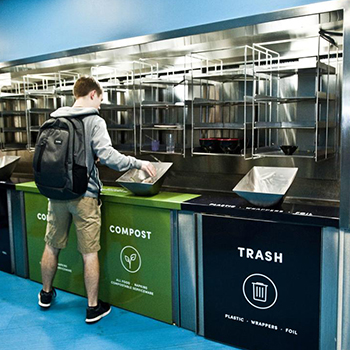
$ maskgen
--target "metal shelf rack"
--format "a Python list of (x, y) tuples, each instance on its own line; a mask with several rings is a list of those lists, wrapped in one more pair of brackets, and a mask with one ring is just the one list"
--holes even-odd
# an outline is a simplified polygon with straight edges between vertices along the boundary
[(27, 134), (26, 115), (23, 82), (14, 80), (9, 76), (6, 82), (3, 81), (0, 92), (0, 150), (6, 151), (26, 149), (27, 141)]
[(140, 69), (137, 80), (134, 82), (140, 90), (142, 95), (140, 107), (140, 153), (153, 153), (185, 156), (186, 140), (186, 120), (189, 107), (188, 98), (188, 78), (183, 74), (177, 74), (169, 68), (164, 73), (159, 69), (159, 65), (150, 63), (140, 62)]
[(134, 79), (134, 62), (127, 62), (127, 63), (114, 66), (100, 66), (92, 67), (91, 74), (99, 80), (104, 90), (104, 97), (100, 109), (101, 116), (105, 119), (111, 138), (113, 147), (123, 153), (127, 153), (136, 154), (137, 148), (137, 124), (136, 120), (138, 112), (136, 108), (140, 105), (139, 98), (132, 82)]
[(27, 149), (31, 151), (34, 150), (36, 141), (40, 126), (48, 119), (50, 114), (61, 105), (61, 104), (55, 90), (59, 80), (59, 76), (56, 72), (50, 74), (28, 74), (23, 77), (24, 90), (24, 94), (26, 106), (27, 139)]
[[(245, 160), (266, 157), (289, 157), (312, 158), (317, 161), (327, 158), (337, 152), (338, 125), (339, 113), (338, 109), (339, 85), (337, 72), (338, 64), (338, 48), (333, 43), (318, 35), (318, 49), (315, 56), (291, 60), (281, 60), (279, 53), (271, 49), (274, 43), (268, 43), (266, 47), (261, 44), (245, 45), (244, 50), (244, 63), (230, 64), (220, 58), (208, 59), (203, 52), (199, 55), (193, 55), (193, 62), (197, 61), (192, 72), (192, 101), (191, 106), (192, 122), (191, 155), (212, 155), (242, 156)], [(213, 152), (198, 145), (201, 140), (240, 138), (242, 146), (240, 152), (224, 154), (224, 149), (217, 146)], [(299, 148), (293, 155), (285, 155), (279, 147), (284, 144), (297, 144)], [(224, 55), (224, 49), (217, 53), (210, 52), (209, 57)]]
[[(254, 97), (255, 85), (261, 86), (270, 85), (271, 75), (263, 73), (259, 76), (259, 82), (254, 74), (254, 51), (258, 50), (261, 56), (268, 56), (262, 51), (245, 45), (243, 49), (244, 55), (244, 61), (239, 63), (231, 64), (219, 58), (213, 59), (208, 59), (205, 53), (191, 55), (193, 67), (192, 74), (192, 101), (191, 108), (192, 122), (191, 155), (199, 155), (244, 157), (244, 159), (251, 159), (252, 153), (250, 137), (254, 110)], [(215, 147), (215, 151), (207, 152), (206, 148), (200, 145), (200, 140), (213, 138), (218, 139), (234, 139), (242, 145), (233, 152), (220, 146)], [(266, 93), (266, 89), (259, 89), (259, 93)], [(223, 49), (218, 54), (224, 55)], [(216, 55), (211, 51), (208, 55)]]
[[(272, 89), (270, 94), (266, 95), (256, 93), (254, 97), (255, 109), (252, 132), (253, 148), (253, 158), (268, 157), (276, 157), (313, 158), (316, 162), (327, 158), (337, 153), (339, 116), (338, 105), (339, 94), (337, 69), (338, 65), (338, 48), (333, 43), (318, 35), (318, 50), (313, 57), (301, 58), (292, 62), (267, 64), (263, 67), (255, 70), (256, 78), (261, 74), (269, 73), (272, 77)], [(278, 147), (283, 144), (299, 146), (297, 150), (293, 155), (285, 155)], [(259, 45), (260, 49), (264, 48)]]

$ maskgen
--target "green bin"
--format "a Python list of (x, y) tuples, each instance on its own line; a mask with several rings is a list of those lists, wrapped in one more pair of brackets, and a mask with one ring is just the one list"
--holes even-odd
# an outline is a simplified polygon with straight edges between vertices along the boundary
[[(172, 235), (177, 234), (172, 225), (173, 211), (180, 210), (182, 202), (197, 197), (196, 195), (163, 192), (151, 197), (139, 197), (124, 189), (106, 187), (102, 193), (102, 206), (101, 249), (99, 253), (100, 265), (100, 283), (99, 298), (110, 303), (115, 306), (169, 323), (173, 323), (173, 300), (172, 289), (173, 285), (172, 266)], [(29, 278), (41, 283), (41, 274), (40, 263), (45, 244), (44, 239), (46, 227), (47, 208), (48, 202), (47, 198), (41, 195), (33, 182), (17, 185), (16, 189), (24, 192), (29, 266)], [(59, 258), (59, 266), (54, 282), (54, 287), (86, 297), (83, 275), (83, 263), (81, 255), (77, 250), (77, 242), (74, 225), (70, 229), (67, 248), (61, 251)]]
[(103, 203), (102, 224), (103, 235), (101, 239), (101, 270), (100, 297), (116, 306), (172, 324), (172, 284), (171, 261), (171, 210), (151, 208), (140, 206), (111, 203)]

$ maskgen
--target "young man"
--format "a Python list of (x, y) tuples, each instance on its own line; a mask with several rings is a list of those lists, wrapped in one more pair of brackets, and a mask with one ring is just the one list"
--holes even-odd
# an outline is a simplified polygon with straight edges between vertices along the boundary
[(111, 310), (110, 305), (98, 300), (99, 276), (99, 265), (98, 252), (100, 248), (100, 237), (101, 215), (98, 197), (101, 187), (98, 171), (94, 160), (98, 158), (101, 163), (117, 171), (123, 171), (133, 168), (142, 169), (152, 176), (156, 176), (156, 170), (150, 162), (139, 160), (133, 157), (120, 154), (112, 146), (105, 121), (97, 113), (103, 98), (103, 91), (98, 81), (91, 77), (81, 77), (76, 82), (73, 89), (74, 96), (76, 100), (73, 107), (63, 107), (53, 112), (51, 116), (77, 116), (95, 113), (94, 115), (88, 116), (83, 119), (85, 132), (86, 158), (88, 169), (90, 176), (86, 193), (77, 199), (71, 200), (49, 200), (47, 225), (45, 239), (46, 243), (41, 262), (43, 288), (38, 295), (40, 307), (49, 308), (53, 299), (56, 295), (56, 291), (52, 286), (54, 277), (57, 270), (59, 251), (66, 247), (70, 225), (73, 219), (76, 228), (78, 244), (78, 249), (83, 256), (84, 268), (84, 279), (88, 302), (85, 322), (90, 323), (97, 322), (103, 317), (109, 314)]

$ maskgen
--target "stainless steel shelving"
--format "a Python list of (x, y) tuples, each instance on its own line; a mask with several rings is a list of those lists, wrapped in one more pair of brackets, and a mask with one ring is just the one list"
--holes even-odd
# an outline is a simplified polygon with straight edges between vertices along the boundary
[(24, 94), (26, 106), (27, 139), (27, 146), (28, 150), (34, 150), (37, 137), (40, 127), (49, 117), (49, 116), (57, 107), (61, 105), (58, 100), (59, 100), (55, 90), (59, 80), (57, 72), (52, 74), (35, 74), (37, 75), (28, 74), (23, 77), (24, 89)]
[(26, 120), (25, 101), (23, 90), (23, 85), (22, 81), (13, 81), (7, 86), (2, 86), (0, 93), (0, 150), (20, 150), (26, 148), (27, 140), (26, 130), (27, 130)]
[[(253, 148), (253, 157), (263, 157), (282, 156), (299, 158), (312, 158), (317, 161), (327, 158), (337, 152), (338, 124), (339, 126), (337, 103), (339, 95), (337, 70), (338, 48), (329, 41), (319, 36), (317, 51), (313, 57), (295, 59), (293, 62), (267, 64), (262, 68), (256, 69), (255, 74), (257, 80), (260, 74), (270, 74), (272, 81), (271, 94), (264, 95), (257, 93), (254, 97), (254, 119), (252, 132)], [(281, 150), (275, 151), (282, 144), (298, 145), (297, 151), (292, 155), (284, 155)]]
[[(133, 84), (133, 70), (134, 64), (132, 63), (130, 67), (127, 65), (105, 66), (97, 66), (91, 68), (91, 74), (99, 80), (104, 91), (104, 98), (100, 108), (100, 114), (105, 119), (111, 138), (113, 147), (123, 153), (137, 154), (137, 124), (136, 120), (138, 111), (138, 107), (140, 103)], [(126, 79), (119, 81), (120, 76), (126, 77)]]
[(170, 68), (165, 72), (160, 71), (157, 63), (146, 65), (143, 62), (143, 72), (146, 67), (146, 74), (135, 81), (135, 83), (142, 93), (142, 100), (140, 106), (140, 153), (149, 153), (179, 155), (185, 157), (186, 141), (186, 120), (189, 107), (188, 96), (188, 78), (183, 74), (175, 74)]
[[(200, 65), (193, 70), (192, 81), (196, 83), (192, 87), (192, 136), (191, 145), (192, 155), (223, 155), (221, 149), (216, 146), (216, 152), (208, 153), (202, 147), (198, 146), (199, 138), (240, 138), (244, 141), (242, 150), (236, 154), (224, 154), (228, 156), (242, 156), (246, 159), (266, 157), (289, 157), (312, 158), (318, 161), (326, 158), (337, 151), (338, 119), (338, 87), (337, 66), (338, 50), (331, 42), (321, 43), (325, 39), (318, 36), (318, 49), (314, 56), (305, 58), (301, 57), (284, 62), (277, 51), (272, 50), (274, 43), (261, 44), (244, 47), (244, 60), (236, 69), (228, 68), (217, 58), (212, 61), (205, 59), (205, 52), (195, 56), (195, 60), (201, 60)], [(299, 148), (292, 156), (284, 154), (278, 147), (283, 144), (294, 144), (297, 143)], [(216, 56), (225, 54), (223, 49)]]
[[(246, 159), (252, 158), (251, 142), (249, 135), (252, 129), (254, 98), (254, 90), (255, 82), (253, 58), (253, 48), (245, 45), (244, 50), (244, 62), (235, 64), (236, 68), (231, 68), (229, 63), (224, 64), (222, 59), (218, 59), (210, 60), (205, 57), (207, 53), (196, 54), (192, 56), (192, 63), (197, 67), (192, 72), (192, 104), (191, 108), (192, 120), (191, 155), (199, 155), (244, 157)], [(199, 138), (220, 138), (224, 139), (231, 138), (240, 139), (241, 148), (232, 153), (226, 153), (217, 146), (215, 151), (211, 153), (206, 152), (204, 148), (199, 145)], [(268, 74), (262, 73), (259, 78), (261, 82), (269, 83), (270, 77)], [(225, 50), (221, 50), (218, 54), (225, 55)], [(212, 50), (208, 54), (213, 55)]]

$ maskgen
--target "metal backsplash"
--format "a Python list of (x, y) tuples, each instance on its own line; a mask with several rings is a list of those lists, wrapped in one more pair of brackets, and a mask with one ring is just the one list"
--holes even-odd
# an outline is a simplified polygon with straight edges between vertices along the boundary
[[(123, 66), (126, 71), (131, 69), (134, 61), (159, 64), (159, 69), (166, 72), (169, 66), (174, 70), (186, 70), (198, 68), (193, 60), (189, 65), (189, 57), (204, 57), (208, 60), (221, 60), (224, 65), (239, 65), (244, 63), (244, 45), (262, 44), (267, 48), (278, 52), (285, 62), (302, 58), (314, 57), (317, 50), (317, 39), (320, 30), (339, 34), (343, 31), (344, 7), (345, 1), (328, 1), (321, 3), (293, 9), (190, 28), (182, 30), (111, 42), (99, 45), (9, 62), (0, 63), (0, 73), (10, 72), (13, 79), (20, 79), (27, 74), (54, 73), (67, 70), (80, 74), (90, 74), (92, 66), (114, 65), (119, 67)], [(239, 157), (191, 156), (190, 145), (190, 119), (187, 115), (186, 126), (186, 145), (185, 156), (157, 155), (160, 160), (175, 163), (165, 180), (164, 187), (191, 191), (211, 191), (230, 192), (242, 177), (254, 166), (290, 166), (299, 168), (297, 177), (288, 193), (289, 197), (325, 200), (332, 202), (339, 202), (340, 192), (340, 158), (338, 154), (324, 161), (316, 162), (312, 159), (307, 159), (286, 157), (245, 160)], [(32, 153), (28, 151), (9, 152), (23, 156), (15, 172), (30, 177), (31, 169)], [(110, 184), (120, 175), (102, 166), (100, 175), (105, 183)], [(340, 58), (343, 50), (343, 42), (341, 37), (337, 36)], [(137, 153), (138, 158), (153, 160), (151, 156)], [(320, 55), (326, 55), (326, 46), (320, 46)], [(290, 91), (288, 85), (283, 91)], [(340, 80), (342, 69), (339, 65)]]

